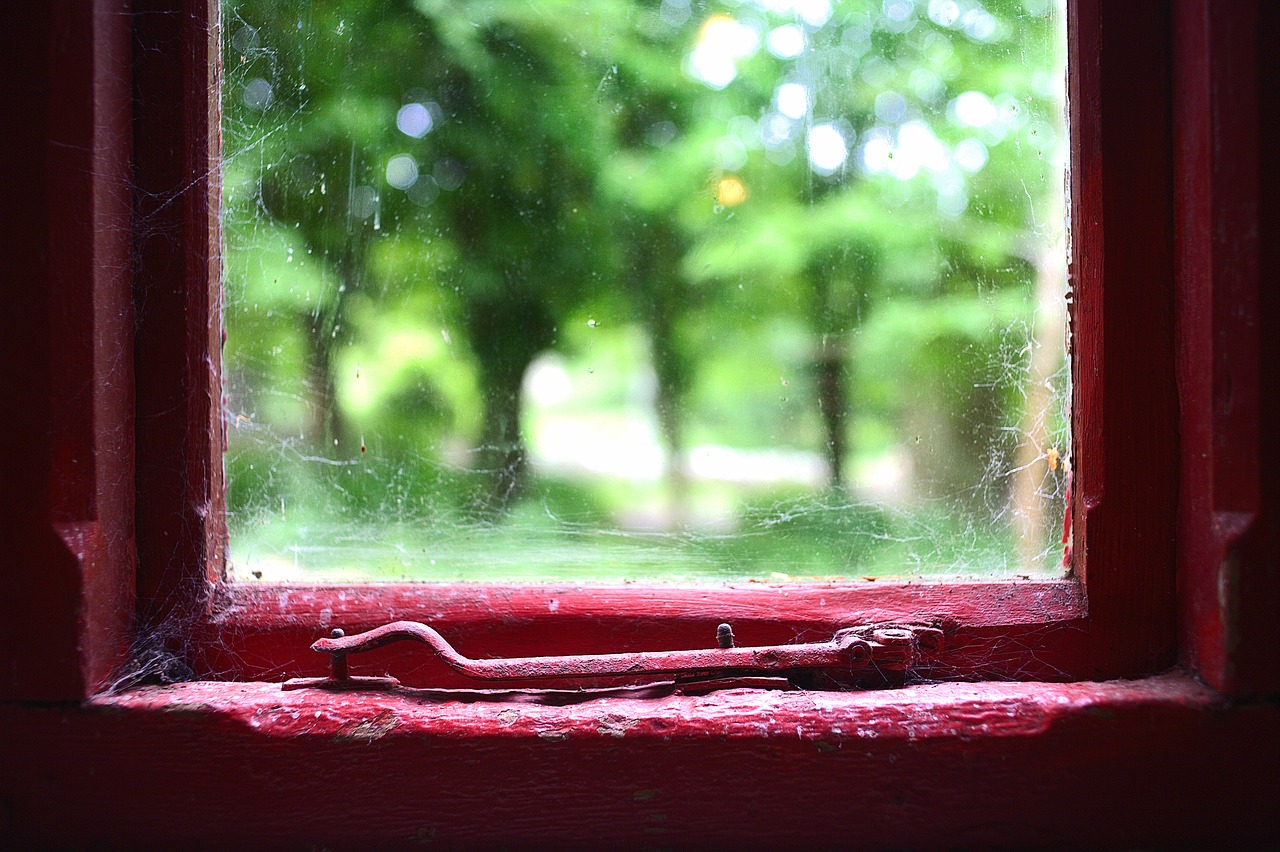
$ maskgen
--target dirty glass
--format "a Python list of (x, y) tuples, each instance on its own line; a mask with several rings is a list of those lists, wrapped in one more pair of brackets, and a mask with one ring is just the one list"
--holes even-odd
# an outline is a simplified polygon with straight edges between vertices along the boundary
[(1064, 201), (1064, 26), (1061, 0), (325, 0), (226, 0), (222, 9), (227, 466), (231, 574), (238, 580), (716, 581), (1047, 576), (1061, 571), (1063, 498), (1067, 480)]

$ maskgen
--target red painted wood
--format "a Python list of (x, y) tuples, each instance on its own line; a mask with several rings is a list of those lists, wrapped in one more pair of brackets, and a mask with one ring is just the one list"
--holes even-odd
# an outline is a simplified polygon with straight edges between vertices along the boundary
[[(204, 634), (194, 637), (201, 654), (194, 660), (202, 677), (237, 680), (326, 675), (328, 657), (308, 650), (311, 643), (336, 627), (352, 635), (400, 619), (423, 621), (440, 631), (461, 653), (471, 657), (617, 653), (714, 647), (717, 624), (731, 622), (740, 645), (757, 645), (829, 640), (838, 628), (888, 620), (941, 621), (945, 632), (944, 652), (926, 662), (916, 673), (925, 678), (1071, 680), (1092, 669), (1085, 655), (1089, 627), (1079, 585), (1073, 581), (921, 584), (875, 583), (859, 587), (831, 584), (684, 587), (602, 586), (598, 587), (374, 585), (350, 587), (249, 585), (234, 587)], [(379, 675), (388, 672), (414, 686), (467, 686), (469, 682), (427, 655), (392, 646), (365, 654), (352, 661), (353, 673)]]
[(202, 616), (212, 587), (220, 575), (224, 534), (220, 362), (219, 158), (220, 148), (217, 0), (138, 0), (134, 5), (136, 56), (134, 83), (138, 115), (134, 126), (139, 197), (136, 234), (139, 271), (135, 296), (138, 316), (135, 366), (137, 375), (138, 588), (142, 621), (153, 628), (168, 619), (185, 625)]
[(707, 696), (536, 701), (516, 695), (405, 693), (356, 699), (258, 684), (186, 684), (97, 700), (85, 709), (0, 708), (0, 725), (25, 735), (0, 739), (7, 839), (15, 846), (214, 848), (557, 847), (744, 846), (751, 848), (1083, 847), (1122, 848), (1272, 846), (1280, 839), (1273, 813), (1280, 787), (1276, 707), (1225, 707), (1213, 693), (1180, 676), (1126, 683), (937, 685), (878, 692), (831, 694), (730, 691)]
[[(1160, 3), (1119, 6), (1079, 0), (1070, 9), (1075, 64), (1071, 82), (1076, 178), (1073, 184), (1073, 278), (1076, 295), (1076, 443), (1075, 568), (1088, 591), (1088, 611), (1009, 619), (995, 605), (1026, 594), (1015, 587), (954, 584), (938, 594), (963, 611), (946, 657), (928, 676), (1066, 679), (1139, 675), (1168, 667), (1175, 659), (1173, 529), (1177, 490), (1177, 433), (1172, 340), (1170, 57), (1168, 10)], [(539, 604), (524, 608), (503, 587), (463, 586), (433, 624), (445, 631), (471, 606), (488, 614), (486, 624), (467, 624), (452, 637), (464, 652), (514, 655), (698, 647), (707, 641), (704, 618), (723, 618), (743, 600), (735, 589), (702, 590), (695, 599), (677, 595), (680, 606), (664, 603), (665, 590), (628, 599), (639, 606), (610, 615), (620, 596), (588, 589), (602, 603), (595, 615), (572, 622)], [(356, 589), (311, 592), (320, 620), (276, 618), (251, 605), (255, 593), (224, 586), (231, 606), (188, 646), (192, 665), (207, 676), (268, 677), (319, 673), (304, 650), (324, 627), (322, 614), (369, 595)], [(766, 588), (752, 598), (770, 643), (827, 635), (876, 608), (880, 593), (864, 583), (828, 592), (846, 609), (802, 616), (795, 611), (798, 593)], [(393, 617), (378, 609), (355, 613), (358, 631), (430, 608), (438, 590), (415, 589)], [(173, 536), (197, 537), (183, 565), (198, 565), (206, 528), (191, 522)], [(173, 419), (165, 429), (204, 428), (207, 421)], [(192, 582), (173, 593), (195, 595), (204, 587)], [(635, 621), (645, 622), (644, 640), (636, 638)], [(560, 641), (575, 644), (558, 652), (546, 648)], [(193, 346), (205, 339), (188, 334)]]
[[(403, 845), (580, 845), (1241, 847), (1276, 847), (1280, 717), (1274, 704), (1230, 702), (1176, 674), (1132, 683), (952, 683), (872, 693), (766, 693), (596, 698), (418, 691), (337, 699), (260, 683), (192, 683), (76, 703), (93, 686), (104, 643), (80, 616), (102, 604), (87, 588), (128, 595), (110, 560), (75, 556), (50, 522), (86, 523), (105, 548), (128, 538), (101, 535), (130, 478), (104, 478), (125, 453), (118, 373), (102, 372), (106, 329), (127, 333), (103, 288), (127, 265), (84, 263), (115, 243), (82, 219), (114, 215), (90, 199), (112, 143), (93, 104), (114, 103), (97, 40), (122, 20), (202, 36), (203, 17), (121, 14), (102, 3), (19, 4), (0, 33), (7, 91), (19, 116), (0, 141), (22, 215), (0, 237), (16, 272), (0, 322), (6, 395), (5, 514), (3, 614), (9, 651), (0, 673), (0, 845), (7, 847), (361, 847)], [(1210, 427), (1170, 445), (1170, 296), (1158, 284), (1173, 279), (1159, 222), (1176, 220), (1153, 175), (1169, 168), (1168, 98), (1157, 97), (1163, 16), (1136, 32), (1148, 4), (1074, 4), (1076, 68), (1072, 97), (1084, 172), (1076, 186), (1077, 386), (1077, 565), (1088, 582), (1088, 618), (1075, 583), (729, 589), (223, 588), (217, 611), (191, 644), (204, 673), (253, 678), (305, 673), (316, 626), (406, 616), (440, 618), (466, 654), (504, 654), (536, 644), (547, 653), (710, 644), (717, 619), (733, 620), (743, 642), (797, 641), (854, 617), (932, 612), (953, 620), (951, 667), (926, 676), (1040, 677), (1155, 665), (1167, 658), (1169, 561), (1161, 562), (1173, 483), (1182, 482), (1181, 518), (1203, 525), (1202, 511), (1238, 510), (1252, 471), (1264, 472), (1260, 424), (1276, 407), (1276, 317), (1276, 200), (1275, 158), (1258, 156), (1256, 302), (1237, 302), (1239, 244), (1215, 235), (1207, 246), (1208, 289), (1189, 289), (1187, 254), (1179, 269), (1181, 424)], [(157, 272), (140, 300), (139, 381), (188, 383), (145, 388), (139, 528), (147, 531), (142, 586), (162, 604), (200, 599), (219, 541), (200, 509), (214, 509), (216, 387), (196, 361), (217, 356), (206, 319), (184, 324), (187, 309), (209, 311), (208, 281), (208, 190), (196, 187), (177, 220), (148, 206), (144, 223), (173, 226), (168, 254), (146, 242), (138, 257), (182, 266), (181, 275)], [(1183, 531), (1179, 548), (1184, 658), (1206, 670), (1229, 660), (1237, 692), (1274, 682), (1277, 542), (1276, 481), (1261, 479), (1255, 520), (1235, 549), (1235, 614), (1215, 624), (1218, 570)], [(1210, 132), (1208, 214), (1190, 182), (1177, 218), (1184, 238), (1247, 227), (1248, 178), (1213, 152), (1249, 153), (1242, 124), (1276, 82), (1261, 61), (1255, 93), (1236, 86), (1249, 65), (1217, 65), (1222, 44), (1241, 62), (1253, 45), (1233, 17), (1215, 20), (1204, 48), (1176, 17), (1178, 81), (1197, 50), (1208, 50), (1209, 109), (1187, 127)], [(139, 131), (139, 161), (174, 151), (195, 162), (176, 125)], [(1256, 403), (1211, 406), (1250, 393), (1249, 312), (1257, 310)], [(139, 52), (142, 77), (160, 78), (168, 35)], [(1277, 30), (1273, 7), (1255, 2), (1257, 38)], [(1212, 345), (1231, 355), (1215, 363), (1196, 317), (1213, 314)], [(1207, 471), (1230, 499), (1198, 501)], [(95, 472), (88, 478), (71, 462), (88, 446)], [(159, 406), (170, 392), (184, 413), (170, 417)], [(58, 707), (16, 702), (67, 698)], [(1210, 467), (1187, 463), (1209, 449)], [(143, 111), (173, 102), (142, 98)]]
[[(1171, 424), (1159, 418), (1173, 399), (1161, 369), (1170, 318), (1160, 288), (1167, 253), (1161, 217), (1123, 216), (1141, 200), (1145, 210), (1158, 209), (1167, 192), (1168, 116), (1159, 108), (1134, 109), (1134, 104), (1160, 104), (1168, 77), (1166, 26), (1156, 6), (1141, 15), (1099, 10), (1095, 0), (1081, 0), (1071, 9), (1077, 54), (1088, 58), (1071, 84), (1082, 169), (1073, 209), (1097, 217), (1077, 223), (1075, 268), (1080, 306), (1077, 368), (1083, 372), (1077, 404), (1078, 489), (1077, 560), (1080, 575), (1091, 584), (1088, 629), (1076, 616), (1053, 627), (1045, 619), (1015, 623), (994, 615), (992, 592), (967, 604), (970, 615), (952, 646), (966, 651), (939, 669), (960, 676), (1081, 677), (1151, 672), (1172, 660), (1172, 563), (1164, 546), (1172, 497)], [(216, 277), (216, 87), (211, 85), (215, 6), (208, 0), (146, 0), (135, 8), (138, 193), (137, 384), (139, 600), (148, 635), (164, 635), (204, 673), (292, 672), (296, 656), (314, 635), (274, 634), (241, 618), (200, 629), (221, 570), (221, 482)], [(684, 613), (665, 607), (638, 615), (656, 623), (657, 638), (690, 647), (697, 609)], [(524, 636), (507, 642), (543, 645), (564, 628), (563, 621), (540, 614)], [(771, 618), (780, 622), (775, 631), (796, 630), (786, 593), (771, 592)], [(601, 634), (583, 626), (577, 640), (599, 651)], [(500, 591), (464, 586), (466, 593), (492, 600)], [(1123, 338), (1134, 327), (1151, 329), (1134, 344)], [(1104, 292), (1098, 293), (1103, 277), (1127, 282)], [(725, 591), (716, 608), (734, 605), (734, 592)], [(1129, 148), (1130, 130), (1144, 151), (1141, 157)], [(1075, 636), (1083, 650), (1066, 650), (1067, 635)], [(1137, 50), (1125, 39), (1144, 27)], [(963, 584), (948, 595), (980, 594)], [(844, 594), (856, 598), (869, 592), (853, 585)], [(1111, 421), (1102, 429), (1101, 406), (1107, 405)], [(227, 664), (227, 660), (254, 660), (253, 665)], [(1108, 481), (1111, 497), (1099, 502)], [(1144, 390), (1122, 395), (1128, 385)]]
[[(0, 697), (71, 695), (81, 689), (74, 657), (61, 666), (47, 667), (29, 658), (48, 642), (75, 634), (73, 566), (66, 565), (49, 524), (50, 415), (47, 394), (50, 369), (47, 357), (30, 357), (30, 353), (47, 351), (51, 320), (48, 287), (6, 287), (6, 311), (0, 312), (0, 368), (7, 411), (24, 414), (0, 418), (0, 436), (5, 447), (24, 447), (24, 452), (0, 452), (3, 492), (0, 521), (6, 557), (0, 568), (4, 583), (33, 602), (32, 610), (49, 613), (39, 624), (34, 617), (20, 617), (24, 609), (11, 594), (0, 595), (0, 618), (23, 629), (17, 639), (17, 658), (7, 657), (0, 665)], [(0, 169), (7, 197), (26, 201), (0, 206), (0, 235), (7, 269), (41, 282), (48, 279), (47, 237), (51, 204), (44, 186), (48, 169), (48, 113), (50, 74), (31, 74), (28, 86), (7, 85), (1, 89), (5, 114), (26, 116), (0, 137)], [(8, 27), (0, 28), (0, 74), (13, 81), (30, 68), (44, 69), (48, 61), (49, 11), (44, 5), (24, 7)], [(20, 573), (20, 566), (42, 564), (47, 575), (41, 582)], [(44, 594), (31, 596), (39, 588)]]
[(1179, 3), (1177, 106), (1178, 113), (1179, 359), (1178, 365), (1183, 453), (1179, 561), (1184, 591), (1181, 602), (1183, 658), (1217, 689), (1240, 693), (1280, 692), (1280, 659), (1254, 650), (1280, 644), (1280, 571), (1276, 570), (1278, 493), (1269, 470), (1261, 424), (1280, 416), (1278, 350), (1265, 330), (1280, 320), (1273, 281), (1280, 268), (1274, 249), (1262, 248), (1280, 239), (1275, 227), (1277, 181), (1272, 157), (1264, 156), (1259, 95), (1280, 83), (1273, 64), (1269, 78), (1259, 77), (1264, 14), (1280, 24), (1271, 4), (1248, 3), (1216, 4), (1200, 0)]
[(1131, 676), (1169, 665), (1175, 660), (1174, 548), (1179, 456), (1173, 337), (1171, 53), (1169, 8), (1161, 1), (1113, 3), (1082, 0), (1070, 5), (1069, 102), (1072, 134), (1071, 245), (1073, 392), (1073, 566), (1087, 588), (1094, 677)]
[(4, 229), (3, 255), (11, 263), (1, 337), (6, 341), (3, 365), (8, 456), (19, 459), (5, 470), (5, 517), (12, 520), (0, 616), (15, 643), (0, 671), (0, 696), (41, 700), (79, 698), (103, 688), (126, 655), (131, 641), (133, 602), (132, 379), (130, 119), (130, 23), (118, 4), (57, 2), (27, 6), (6, 27), (6, 78), (18, 100), (5, 113), (15, 117), (0, 143), (5, 177), (16, 182), (5, 203), (17, 221)]
[(1280, 620), (1275, 616), (1280, 610), (1280, 479), (1270, 474), (1269, 427), (1280, 420), (1280, 337), (1273, 332), (1280, 324), (1280, 234), (1280, 164), (1274, 154), (1275, 142), (1280, 136), (1280, 113), (1275, 109), (1276, 93), (1280, 91), (1280, 63), (1266, 34), (1280, 31), (1280, 5), (1254, 0), (1252, 7), (1257, 10), (1257, 27), (1251, 32), (1241, 31), (1239, 36), (1251, 46), (1257, 71), (1256, 85), (1250, 88), (1239, 81), (1234, 109), (1258, 116), (1255, 155), (1259, 159), (1256, 192), (1258, 240), (1258, 276), (1253, 285), (1257, 300), (1256, 420), (1251, 424), (1243, 420), (1240, 428), (1252, 430), (1258, 452), (1248, 463), (1259, 481), (1259, 501), (1256, 521), (1238, 550), (1241, 566), (1235, 635), (1237, 689), (1243, 693), (1280, 695)]

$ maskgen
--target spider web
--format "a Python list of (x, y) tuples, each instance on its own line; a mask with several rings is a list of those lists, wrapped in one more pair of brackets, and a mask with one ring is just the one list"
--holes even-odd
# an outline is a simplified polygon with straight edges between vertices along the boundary
[[(851, 442), (861, 445), (846, 480), (832, 487), (817, 422), (823, 405), (801, 331), (787, 316), (758, 330), (764, 354), (748, 359), (737, 400), (708, 400), (719, 369), (744, 353), (742, 339), (718, 344), (703, 330), (685, 336), (709, 343), (711, 358), (695, 378), (684, 429), (704, 439), (673, 451), (663, 446), (654, 347), (643, 324), (598, 301), (566, 312), (554, 344), (526, 369), (522, 418), (528, 454), (512, 457), (509, 446), (484, 442), (476, 349), (447, 300), (422, 296), (426, 289), (464, 286), (448, 237), (414, 243), (430, 279), (403, 281), (369, 261), (351, 275), (337, 270), (350, 258), (317, 252), (269, 199), (273, 175), (287, 173), (314, 204), (332, 206), (349, 231), (364, 228), (374, 241), (400, 244), (414, 212), (392, 215), (391, 199), (430, 181), (435, 195), (447, 195), (449, 156), (427, 150), (413, 186), (392, 171), (399, 155), (365, 151), (354, 141), (335, 175), (308, 153), (277, 144), (319, 106), (308, 95), (314, 29), (357, 25), (298, 15), (297, 32), (273, 31), (261, 19), (271, 3), (228, 5), (225, 97), (227, 286), (232, 572), (238, 580), (763, 580), (801, 578), (1046, 576), (1057, 571), (1067, 460), (1063, 216), (1060, 182), (1018, 183), (1029, 209), (1025, 237), (997, 263), (972, 276), (971, 292), (922, 304), (907, 291), (874, 307), (846, 343), (858, 352), (846, 369), (853, 388), (924, 383), (917, 398), (875, 403), (855, 398)], [(893, 32), (911, 14), (920, 26), (974, 40), (1002, 21), (976, 4), (962, 15), (937, 2), (921, 9), (893, 4), (843, 22), (845, 41), (862, 26)], [(330, 419), (397, 384), (422, 415), (447, 420), (415, 443), (370, 414), (339, 435)], [(1040, 141), (1054, 131), (997, 95), (987, 106), (1009, 111), (1003, 144), (1018, 156), (1061, 158), (1061, 147)], [(487, 511), (494, 494), (474, 492), (467, 480), (515, 481), (526, 464), (538, 483), (503, 513)], [(444, 131), (451, 119), (429, 88), (389, 92), (405, 104), (385, 108), (389, 124), (417, 106)], [(848, 172), (881, 186), (885, 204), (900, 202), (904, 182), (871, 173), (878, 124)], [(783, 156), (760, 141), (765, 117), (756, 122), (757, 138), (742, 140), (741, 126), (716, 142), (721, 154)], [(318, 375), (297, 351), (319, 336), (334, 340), (328, 370)], [(735, 12), (732, 4), (663, 5), (664, 21)], [(750, 418), (765, 406), (774, 409), (767, 435), (748, 436), (715, 422)], [(884, 364), (886, 351), (918, 348), (890, 377), (868, 376), (862, 364)], [(954, 173), (934, 180), (939, 207), (955, 203)], [(961, 416), (931, 407), (930, 395), (968, 398)], [(623, 395), (608, 408), (571, 416), (594, 395)], [(417, 351), (396, 369), (377, 359), (396, 347)], [(620, 72), (607, 65), (593, 93), (608, 92)], [(790, 17), (816, 40), (822, 33), (799, 10)], [(921, 356), (952, 361), (945, 370), (921, 368)], [(808, 172), (805, 191), (818, 197), (826, 185)], [(1015, 8), (1024, 16), (1043, 15), (1048, 3)], [(274, 346), (241, 345), (256, 335), (272, 339)], [(736, 310), (732, 285), (718, 304)], [(778, 439), (779, 423), (803, 439)], [(797, 127), (812, 130), (817, 119), (809, 113)], [(419, 371), (407, 385), (395, 369)], [(735, 212), (715, 203), (715, 214), (731, 219)], [(282, 51), (282, 40), (298, 38), (301, 46)], [(688, 323), (708, 323), (705, 309)], [(361, 302), (342, 297), (358, 287)]]

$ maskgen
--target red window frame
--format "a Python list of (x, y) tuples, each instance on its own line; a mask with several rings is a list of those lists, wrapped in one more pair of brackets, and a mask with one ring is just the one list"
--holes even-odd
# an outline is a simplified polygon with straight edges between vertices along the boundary
[[(1072, 510), (1076, 579), (1052, 582), (738, 589), (563, 589), (476, 587), (228, 587), (219, 582), (220, 463), (215, 213), (216, 114), (208, 0), (83, 3), (25, 6), (0, 36), (17, 124), (1, 142), (13, 198), (31, 200), (4, 232), (7, 252), (33, 286), (12, 288), (0, 338), (11, 407), (3, 481), (9, 494), (1, 613), (10, 639), (0, 679), (0, 721), (13, 735), (0, 742), (0, 836), (55, 846), (124, 838), (156, 846), (186, 841), (379, 845), (437, 839), (458, 844), (533, 838), (584, 842), (730, 839), (880, 845), (1260, 843), (1276, 837), (1267, 815), (1280, 791), (1280, 709), (1243, 699), (1280, 693), (1279, 577), (1280, 488), (1267, 478), (1261, 422), (1276, 422), (1277, 343), (1263, 332), (1280, 314), (1268, 277), (1278, 272), (1276, 165), (1261, 155), (1266, 91), (1280, 82), (1261, 57), (1280, 16), (1267, 2), (1070, 3), (1076, 496)], [(714, 621), (730, 618), (763, 643), (856, 620), (907, 615), (948, 617), (950, 655), (928, 678), (1014, 678), (1029, 682), (944, 684), (872, 693), (725, 694), (649, 702), (617, 698), (569, 707), (285, 692), (254, 679), (319, 672), (305, 647), (326, 621), (356, 630), (395, 617), (425, 617), (474, 654), (702, 646)], [(206, 681), (103, 695), (138, 644), (173, 623), (193, 632), (178, 645), (197, 674), (242, 681)], [(389, 657), (369, 662), (404, 673), (418, 664)]]
[[(133, 303), (134, 536), (128, 536), (127, 506), (98, 507), (97, 527), (104, 551), (80, 572), (105, 598), (86, 611), (110, 626), (113, 639), (84, 673), (84, 694), (101, 688), (124, 652), (131, 629), (112, 590), (136, 588), (138, 627), (143, 633), (180, 625), (179, 649), (198, 677), (245, 680), (320, 673), (326, 661), (307, 650), (309, 641), (332, 624), (356, 632), (396, 618), (427, 618), (467, 654), (549, 653), (704, 646), (715, 622), (730, 619), (751, 644), (783, 642), (874, 619), (943, 618), (947, 634), (945, 656), (919, 673), (926, 678), (1065, 680), (1142, 675), (1168, 668), (1176, 659), (1174, 572), (1178, 437), (1174, 359), (1171, 14), (1157, 3), (1140, 16), (1095, 0), (1073, 1), (1069, 18), (1073, 325), (1075, 499), (1072, 508), (1074, 578), (1054, 581), (920, 584), (896, 583), (745, 587), (259, 586), (227, 584), (222, 573), (222, 432), (219, 370), (218, 139), (216, 4), (206, 0), (155, 0), (135, 4), (131, 22), (108, 25), (106, 7), (78, 16), (89, 38), (115, 40), (80, 72), (93, 79), (96, 116), (90, 152), (117, 169), (132, 156), (137, 201), (131, 246), (122, 223), (125, 182), (96, 180), (95, 197), (109, 198), (88, 223), (86, 250), (58, 254), (78, 268), (96, 313), (84, 317), (84, 338), (106, 348), (129, 336), (121, 308)], [(105, 450), (120, 435), (67, 411), (66, 420), (98, 426), (67, 454), (53, 497), (73, 501), (127, 478), (128, 460)], [(127, 90), (99, 86), (130, 36), (136, 43), (127, 79), (133, 80), (132, 152), (104, 98), (128, 99)], [(76, 450), (120, 463), (80, 488)], [(126, 364), (93, 361), (97, 386), (128, 389)], [(128, 422), (127, 399), (72, 396), (69, 403), (111, 403), (105, 418)], [(390, 648), (369, 659), (370, 666), (402, 667)], [(135, 280), (111, 271), (126, 269), (132, 256)], [(71, 369), (89, 363), (71, 353)], [(126, 545), (136, 546), (136, 574)], [(88, 535), (78, 526), (62, 537)]]
[[(1074, 3), (1071, 17), (1073, 162), (1073, 281), (1076, 294), (1074, 578), (1049, 582), (725, 587), (589, 588), (494, 586), (238, 586), (221, 580), (221, 451), (217, 370), (217, 250), (209, 214), (218, 197), (216, 183), (201, 180), (217, 157), (217, 103), (190, 98), (191, 91), (212, 92), (213, 51), (195, 16), (155, 23), (157, 44), (174, 38), (189, 46), (188, 60), (179, 70), (163, 50), (140, 54), (139, 105), (174, 104), (135, 115), (140, 184), (154, 194), (166, 237), (145, 240), (138, 256), (143, 310), (137, 326), (139, 591), (148, 624), (173, 617), (175, 607), (199, 638), (189, 663), (204, 676), (252, 679), (319, 673), (326, 661), (305, 650), (311, 638), (332, 625), (353, 631), (430, 612), (430, 622), (466, 652), (482, 655), (705, 646), (718, 620), (734, 621), (743, 640), (755, 644), (791, 641), (874, 619), (942, 618), (949, 638), (942, 658), (918, 673), (925, 677), (1061, 680), (1146, 674), (1174, 664), (1173, 542), (1177, 484), (1177, 413), (1173, 366), (1173, 258), (1170, 21), (1168, 11), (1143, 18), (1103, 10), (1105, 3)], [(405, 672), (415, 686), (454, 684), (444, 667), (424, 666), (420, 681), (390, 648), (366, 664)], [(175, 262), (173, 233), (181, 233), (182, 265)], [(1129, 330), (1144, 324), (1152, 331), (1134, 343)], [(182, 203), (168, 203), (175, 187), (183, 187)], [(162, 151), (185, 151), (180, 165)]]

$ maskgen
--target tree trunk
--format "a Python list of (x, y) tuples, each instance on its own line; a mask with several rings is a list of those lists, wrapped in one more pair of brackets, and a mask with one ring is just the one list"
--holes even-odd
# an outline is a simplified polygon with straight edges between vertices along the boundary
[(685, 406), (692, 370), (689, 359), (679, 346), (675, 327), (676, 321), (690, 309), (690, 291), (680, 271), (680, 262), (687, 252), (686, 242), (678, 232), (658, 219), (632, 234), (632, 291), (638, 314), (643, 316), (651, 347), (651, 360), (657, 384), (654, 402), (655, 414), (666, 458), (663, 473), (669, 522), (675, 528), (689, 519), (689, 477), (685, 462), (684, 418)]
[(327, 456), (332, 454), (335, 447), (343, 443), (347, 431), (337, 397), (336, 378), (333, 372), (333, 339), (332, 323), (323, 315), (310, 313), (302, 315), (303, 332), (306, 340), (307, 354), (305, 383), (309, 421), (306, 427), (305, 437), (318, 452)]
[(366, 240), (363, 234), (357, 234), (349, 239), (337, 266), (342, 285), (327, 305), (320, 305), (313, 312), (302, 315), (303, 329), (307, 348), (306, 383), (310, 414), (307, 437), (320, 452), (326, 456), (355, 450), (347, 444), (350, 432), (338, 398), (335, 358), (341, 335), (341, 321), (346, 298), (359, 288)]
[(847, 352), (841, 339), (824, 335), (816, 355), (817, 385), (817, 399), (824, 430), (824, 451), (829, 467), (829, 486), (842, 487), (846, 480), (844, 466), (849, 400), (845, 381)]
[(520, 379), (506, 378), (500, 387), (496, 382), (485, 381), (486, 408), (483, 441), (480, 451), (480, 469), (490, 481), (481, 497), (482, 507), (489, 513), (499, 513), (506, 510), (525, 490), (528, 476), (528, 455), (523, 440), (520, 422), (522, 399), (522, 371)]
[[(1061, 522), (1065, 499), (1050, 497), (1057, 492), (1053, 478), (1066, 479), (1066, 470), (1057, 464), (1060, 455), (1064, 465), (1069, 463), (1069, 446), (1054, 446), (1049, 428), (1054, 408), (1070, 387), (1053, 387), (1052, 383), (1067, 355), (1066, 250), (1066, 180), (1049, 180), (1046, 200), (1041, 206), (1042, 228), (1048, 233), (1029, 242), (1037, 247), (1028, 253), (1036, 268), (1035, 306), (1031, 359), (1025, 383), (1026, 392), (1021, 427), (1022, 442), (1018, 447), (1010, 491), (1010, 502), (1018, 539), (1018, 557), (1024, 573), (1045, 569), (1054, 561), (1045, 559), (1045, 547), (1051, 547), (1050, 528)], [(1059, 92), (1058, 111), (1064, 109), (1063, 92)]]
[(823, 451), (829, 470), (828, 486), (834, 488), (843, 487), (847, 480), (845, 465), (850, 398), (847, 381), (849, 352), (846, 342), (849, 332), (860, 323), (865, 303), (865, 283), (868, 276), (845, 250), (821, 253), (810, 265), (808, 274), (811, 290), (809, 307), (811, 328), (822, 331), (812, 358), (816, 377), (816, 398), (823, 429)]
[(520, 423), (524, 375), (534, 358), (554, 341), (555, 323), (546, 307), (532, 297), (515, 295), (505, 298), (479, 298), (469, 305), (466, 317), (469, 337), (478, 360), (485, 415), (482, 442), (477, 454), (477, 469), (487, 480), (477, 506), (484, 515), (492, 516), (506, 511), (527, 488), (528, 458)]
[(1058, 454), (1066, 464), (1067, 446), (1055, 447), (1049, 429), (1054, 406), (1058, 405), (1064, 388), (1054, 388), (1052, 384), (1066, 356), (1066, 302), (1063, 290), (1065, 267), (1060, 241), (1054, 241), (1037, 261), (1036, 310), (1031, 356), (1025, 383), (1025, 401), (1020, 428), (1022, 441), (1017, 450), (1010, 498), (1018, 536), (1019, 562), (1024, 573), (1042, 569), (1043, 550), (1051, 544), (1050, 527), (1061, 521), (1062, 505), (1051, 504), (1055, 478), (1065, 476), (1058, 463)]
[(666, 453), (664, 477), (667, 490), (669, 517), (673, 526), (680, 526), (688, 517), (688, 475), (684, 461), (685, 447), (683, 425), (688, 369), (677, 348), (668, 305), (658, 303), (652, 306), (649, 328), (651, 337), (653, 365), (657, 381), (655, 400), (656, 417)]

